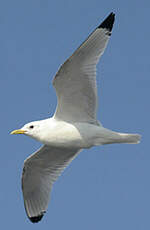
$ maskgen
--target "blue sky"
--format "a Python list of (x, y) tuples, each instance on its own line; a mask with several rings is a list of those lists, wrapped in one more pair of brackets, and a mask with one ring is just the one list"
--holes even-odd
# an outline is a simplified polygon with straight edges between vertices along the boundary
[[(0, 179), (0, 203), (1, 229), (20, 229), (24, 230), (37, 229), (63, 229), (108, 230), (112, 229), (117, 230), (137, 230), (150, 229), (150, 179), (149, 122), (150, 109), (149, 105), (150, 91), (150, 85), (149, 42), (150, 38), (149, 21), (149, 15), (150, 1), (131, 0), (121, 1), (78, 0), (74, 1), (70, 0), (29, 0), (24, 1), (16, 0), (0, 0), (0, 78), (1, 130), (0, 134), (1, 144)], [(99, 102), (98, 117), (105, 127), (122, 132), (134, 132), (142, 134), (142, 142), (138, 145), (111, 145), (93, 148), (82, 152), (64, 172), (54, 186), (48, 211), (42, 221), (35, 225), (29, 222), (24, 209), (20, 181), (24, 159), (39, 147), (39, 143), (24, 136), (12, 136), (8, 133), (14, 129), (19, 128), (25, 123), (34, 120), (38, 120), (51, 116), (55, 110), (56, 102), (56, 95), (51, 83), (53, 78), (59, 67), (85, 39), (102, 21), (112, 10), (116, 13), (116, 19), (112, 35), (107, 48), (97, 68), (98, 76)]]

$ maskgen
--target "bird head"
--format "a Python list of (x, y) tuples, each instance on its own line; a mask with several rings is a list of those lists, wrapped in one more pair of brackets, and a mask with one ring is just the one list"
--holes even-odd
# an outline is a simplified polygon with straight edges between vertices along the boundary
[(24, 134), (33, 138), (39, 140), (39, 132), (41, 133), (42, 126), (42, 122), (40, 121), (34, 121), (29, 123), (28, 123), (23, 126), (22, 128), (15, 130), (14, 130), (9, 134)]

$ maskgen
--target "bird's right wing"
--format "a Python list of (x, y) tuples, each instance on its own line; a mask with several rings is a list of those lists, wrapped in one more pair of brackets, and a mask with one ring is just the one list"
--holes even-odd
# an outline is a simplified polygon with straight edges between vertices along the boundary
[(55, 116), (56, 119), (64, 120), (70, 122), (88, 122), (95, 123), (97, 119), (96, 120), (97, 104), (97, 96), (96, 73), (96, 66), (107, 45), (108, 41), (110, 37), (115, 18), (115, 16), (112, 12), (90, 35), (65, 63), (61, 66), (53, 81), (53, 86), (55, 87), (58, 101)]
[(26, 212), (30, 220), (34, 223), (40, 221), (47, 209), (50, 196), (50, 193), (53, 183), (65, 168), (75, 157), (79, 153), (79, 149), (69, 149), (44, 146), (35, 153), (25, 160), (24, 165), (22, 177), (22, 188)]

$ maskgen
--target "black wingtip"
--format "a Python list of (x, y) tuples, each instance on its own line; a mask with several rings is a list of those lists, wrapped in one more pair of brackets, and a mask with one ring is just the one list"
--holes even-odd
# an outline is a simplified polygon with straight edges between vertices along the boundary
[(29, 217), (29, 218), (32, 223), (36, 223), (40, 221), (44, 215), (45, 214), (40, 214), (42, 215), (31, 217)]
[(110, 33), (111, 31), (112, 30), (115, 19), (115, 15), (112, 11), (107, 18), (97, 27), (100, 28), (104, 28), (108, 30)]

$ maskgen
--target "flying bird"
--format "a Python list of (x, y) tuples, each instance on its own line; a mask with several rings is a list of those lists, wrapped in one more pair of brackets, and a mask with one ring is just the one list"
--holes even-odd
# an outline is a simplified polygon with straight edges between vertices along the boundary
[(115, 18), (115, 13), (110, 13), (108, 17), (98, 26), (72, 55), (65, 62), (60, 68), (53, 80), (53, 85), (56, 91), (58, 101), (56, 110), (54, 115), (50, 118), (38, 121), (31, 122), (25, 125), (20, 129), (12, 131), (11, 134), (24, 134), (35, 139), (43, 144), (41, 148), (27, 158), (24, 162), (22, 177), (22, 188), (26, 213), (30, 220), (34, 223), (39, 222), (42, 218), (48, 207), (48, 203), (50, 198), (50, 194), (53, 184), (64, 169), (79, 153), (83, 149), (106, 144), (119, 143), (128, 143), (135, 144), (140, 142), (140, 135), (115, 132), (103, 127), (103, 125), (97, 120), (96, 116), (98, 100), (97, 95), (96, 72), (96, 66), (107, 45), (108, 41), (110, 37)]

